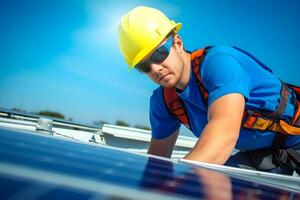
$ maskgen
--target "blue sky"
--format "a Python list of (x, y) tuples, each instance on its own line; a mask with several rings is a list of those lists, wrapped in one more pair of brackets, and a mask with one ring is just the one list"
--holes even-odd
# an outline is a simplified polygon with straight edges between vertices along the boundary
[(149, 98), (156, 85), (135, 70), (129, 72), (118, 48), (117, 33), (117, 28), (120, 17), (132, 8), (141, 5), (151, 6), (160, 9), (172, 19), (183, 24), (180, 34), (183, 39), (185, 48), (191, 50), (214, 44), (221, 44), (238, 46), (252, 53), (266, 64), (282, 79), (291, 83), (300, 85), (299, 71), (300, 67), (300, 1), (296, 0), (231, 0), (189, 1), (139, 1), (63, 0), (29, 0), (25, 1), (9, 0), (0, 0), (0, 108), (18, 108), (35, 112), (42, 110), (51, 110), (63, 113), (67, 118), (72, 117), (75, 121), (87, 123), (98, 120), (103, 120), (113, 123), (117, 120), (123, 120), (128, 122), (132, 125), (149, 125), (148, 109), (149, 105)]

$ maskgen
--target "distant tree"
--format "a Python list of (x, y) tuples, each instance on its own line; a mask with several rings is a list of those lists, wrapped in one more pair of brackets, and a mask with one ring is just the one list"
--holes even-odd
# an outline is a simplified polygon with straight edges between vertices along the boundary
[(150, 130), (151, 130), (151, 128), (147, 126), (143, 125), (135, 125), (134, 127), (139, 129)]
[(52, 111), (40, 111), (36, 114), (40, 115), (52, 117), (56, 118), (65, 119), (64, 115), (60, 113)]
[(73, 121), (73, 118), (69, 117), (67, 120), (71, 122)]
[(24, 113), (26, 113), (28, 112), (19, 108), (12, 108), (12, 112), (13, 111)]
[(115, 125), (122, 126), (130, 127), (130, 124), (126, 122), (121, 120), (117, 120), (115, 124)]
[(105, 124), (109, 124), (109, 123), (103, 120), (99, 120), (97, 121), (93, 121), (93, 124), (96, 126), (102, 127), (104, 123)]

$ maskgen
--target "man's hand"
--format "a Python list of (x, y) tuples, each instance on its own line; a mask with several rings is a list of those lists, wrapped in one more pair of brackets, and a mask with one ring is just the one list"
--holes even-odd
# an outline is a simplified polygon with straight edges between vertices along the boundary
[(171, 135), (166, 138), (160, 140), (154, 139), (152, 136), (148, 151), (148, 154), (151, 154), (166, 157), (170, 158), (172, 154), (174, 146), (176, 142), (177, 138), (179, 134), (179, 129), (178, 129), (171, 134)]
[(243, 114), (245, 105), (245, 101), (244, 97), (240, 94), (235, 93), (231, 93), (221, 97), (211, 104), (208, 110), (208, 123), (202, 132), (200, 137), (198, 141), (190, 153), (185, 156), (185, 159), (193, 160), (202, 162), (206, 162), (216, 164), (224, 164), (230, 156), (236, 144), (238, 138)]

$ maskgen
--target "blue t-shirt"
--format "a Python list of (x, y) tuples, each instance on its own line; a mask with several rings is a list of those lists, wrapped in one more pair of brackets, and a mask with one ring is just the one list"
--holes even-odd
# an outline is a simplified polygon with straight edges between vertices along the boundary
[[(191, 72), (188, 84), (184, 91), (177, 93), (184, 102), (187, 113), (189, 117), (192, 132), (198, 138), (207, 123), (207, 113), (208, 107), (217, 99), (229, 93), (238, 93), (244, 95), (246, 102), (246, 108), (253, 110), (264, 109), (270, 111), (274, 111), (278, 106), (280, 99), (281, 83), (278, 78), (264, 67), (259, 62), (248, 55), (234, 48), (226, 46), (214, 46), (208, 50), (202, 65), (200, 72), (203, 82), (203, 84), (208, 91), (208, 105), (203, 100), (195, 75)], [(169, 113), (166, 107), (163, 97), (163, 89), (160, 85), (153, 93), (150, 100), (150, 120), (152, 131), (152, 136), (157, 139), (162, 139), (167, 137), (180, 127), (180, 121)], [(271, 147), (276, 133), (267, 131), (258, 131), (241, 128), (239, 137), (236, 146), (237, 149), (244, 150), (250, 150), (262, 148)], [(294, 107), (290, 95), (288, 105), (282, 117), (290, 120), (294, 112)], [(286, 145), (291, 146), (300, 142), (300, 136), (289, 136)]]

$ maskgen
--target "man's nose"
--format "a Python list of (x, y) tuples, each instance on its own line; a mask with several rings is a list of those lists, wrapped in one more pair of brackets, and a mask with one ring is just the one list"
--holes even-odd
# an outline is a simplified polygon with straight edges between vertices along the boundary
[(161, 72), (163, 68), (161, 64), (153, 63), (150, 64), (151, 70), (152, 72), (156, 73), (160, 73)]

